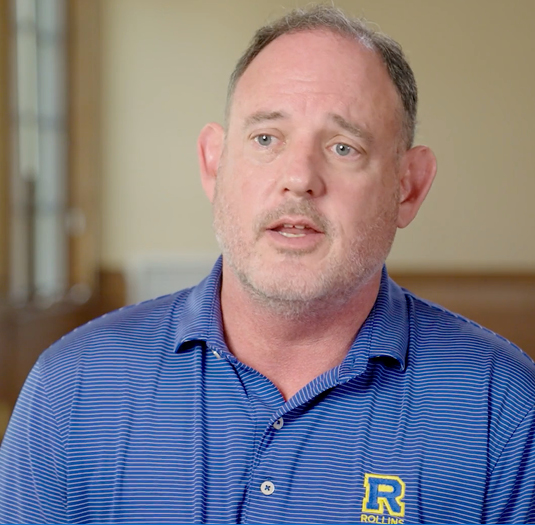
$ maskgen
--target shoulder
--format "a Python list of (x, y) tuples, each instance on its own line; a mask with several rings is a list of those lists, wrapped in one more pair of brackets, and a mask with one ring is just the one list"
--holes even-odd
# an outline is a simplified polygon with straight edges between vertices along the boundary
[(421, 298), (409, 291), (404, 289), (405, 297), (409, 307), (409, 318), (411, 334), (419, 344), (416, 346), (425, 348), (429, 352), (436, 351), (446, 358), (445, 349), (452, 358), (458, 359), (463, 356), (481, 363), (506, 361), (511, 364), (516, 363), (530, 372), (535, 372), (535, 365), (532, 359), (515, 344), (489, 329), (463, 316), (430, 301)]
[(409, 342), (408, 362), (434, 389), (463, 394), (458, 399), (473, 403), (475, 408), (485, 406), (490, 428), (505, 425), (510, 433), (535, 406), (535, 363), (527, 354), (510, 341), (473, 321), (404, 290), (409, 310)]
[(137, 304), (124, 307), (95, 319), (65, 335), (41, 354), (37, 364), (43, 376), (52, 380), (58, 374), (64, 376), (70, 372), (74, 373), (81, 365), (90, 366), (99, 362), (99, 366), (106, 366), (106, 362), (115, 362), (126, 359), (130, 361), (154, 358), (157, 353), (172, 348), (176, 327), (180, 324), (186, 302), (192, 290), (187, 289), (175, 293)]

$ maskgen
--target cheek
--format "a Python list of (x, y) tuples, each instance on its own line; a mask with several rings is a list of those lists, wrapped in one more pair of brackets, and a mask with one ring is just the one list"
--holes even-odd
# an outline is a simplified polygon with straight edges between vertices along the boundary
[(239, 167), (231, 172), (228, 191), (228, 197), (236, 202), (236, 206), (249, 215), (259, 212), (270, 205), (270, 200), (273, 195), (277, 177), (273, 174), (273, 170), (263, 169), (260, 167), (252, 165), (244, 160)]
[(354, 180), (351, 184), (341, 185), (336, 191), (336, 198), (331, 189), (332, 198), (330, 208), (330, 218), (339, 225), (341, 232), (349, 235), (365, 227), (374, 225), (378, 220), (382, 221), (386, 219), (389, 223), (396, 218), (398, 203), (398, 192), (393, 184), (387, 184), (383, 181), (363, 177), (356, 184)]
[(218, 179), (216, 186), (216, 197), (214, 204), (221, 221), (226, 224), (237, 234), (241, 236), (247, 231), (249, 225), (253, 224), (255, 219), (255, 210), (259, 209), (254, 185), (250, 179), (242, 177), (236, 177), (226, 170)]
[(337, 186), (336, 188), (331, 188), (329, 192), (333, 198), (331, 199), (333, 204), (333, 211), (342, 216), (353, 217), (364, 216), (373, 209), (375, 204), (379, 198), (381, 188), (372, 178), (366, 175), (356, 174), (355, 178)]

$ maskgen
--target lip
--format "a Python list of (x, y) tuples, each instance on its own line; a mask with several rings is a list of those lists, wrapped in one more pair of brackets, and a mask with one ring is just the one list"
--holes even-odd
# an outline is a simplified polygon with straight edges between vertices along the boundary
[(288, 237), (281, 235), (277, 230), (266, 230), (265, 234), (264, 234), (269, 241), (277, 250), (288, 253), (292, 252), (299, 253), (310, 253), (318, 248), (324, 239), (324, 234), (314, 231), (305, 235), (296, 237)]
[(267, 226), (265, 230), (274, 230), (287, 224), (294, 226), (303, 226), (308, 229), (313, 230), (314, 233), (324, 233), (322, 229), (317, 225), (313, 221), (306, 217), (292, 217), (287, 216), (280, 218), (275, 221)]

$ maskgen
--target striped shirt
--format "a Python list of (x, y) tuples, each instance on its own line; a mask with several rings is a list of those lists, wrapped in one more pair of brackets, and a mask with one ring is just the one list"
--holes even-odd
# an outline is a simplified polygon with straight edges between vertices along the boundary
[(314, 379), (286, 403), (270, 380), (237, 360), (227, 349), (223, 335), (219, 299), (221, 264), (219, 260), (210, 276), (194, 288), (116, 311), (75, 330), (43, 353), (30, 374), (20, 396), (0, 451), (0, 523), (265, 523), (526, 523), (535, 521), (535, 366), (531, 360), (511, 343), (472, 322), (417, 297), (392, 282), (384, 269), (377, 300), (342, 364)]

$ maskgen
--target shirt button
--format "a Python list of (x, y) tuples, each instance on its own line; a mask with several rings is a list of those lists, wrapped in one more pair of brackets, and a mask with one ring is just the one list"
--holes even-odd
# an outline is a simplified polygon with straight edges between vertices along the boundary
[(218, 359), (222, 358), (221, 357), (220, 353), (218, 351), (214, 350), (212, 350), (213, 355)]
[(264, 481), (261, 485), (260, 487), (261, 491), (264, 495), (270, 495), (274, 493), (275, 489), (275, 488), (274, 484), (270, 481)]
[(283, 427), (284, 423), (284, 421), (282, 417), (281, 417), (273, 423), (273, 427), (277, 430), (279, 430)]

